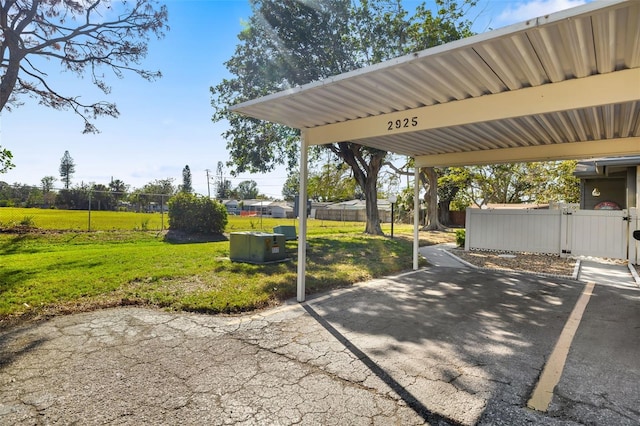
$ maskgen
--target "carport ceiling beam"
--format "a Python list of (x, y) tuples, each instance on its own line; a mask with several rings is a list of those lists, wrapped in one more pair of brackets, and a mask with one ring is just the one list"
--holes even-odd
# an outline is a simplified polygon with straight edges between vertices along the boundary
[(466, 152), (419, 156), (415, 158), (416, 167), (437, 167), (462, 166), (520, 162), (548, 161), (618, 156), (636, 155), (640, 154), (640, 137), (630, 137), (629, 138), (609, 139), (581, 142), (564, 143), (513, 148), (497, 149)]
[(640, 100), (640, 67), (533, 87), (423, 107), (315, 127), (308, 129), (309, 144), (316, 145), (378, 137), (410, 132), (419, 131), (534, 115), (606, 105)]

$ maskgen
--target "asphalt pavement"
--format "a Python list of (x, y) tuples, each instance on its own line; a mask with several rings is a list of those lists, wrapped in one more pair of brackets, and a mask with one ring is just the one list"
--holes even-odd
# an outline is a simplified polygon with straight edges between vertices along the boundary
[(640, 332), (640, 288), (625, 282), (596, 284), (572, 341), (563, 371), (546, 411), (527, 409), (527, 403), (586, 285), (575, 280), (440, 266), (368, 282), (312, 298), (304, 305), (292, 302), (271, 310), (238, 316), (211, 316), (137, 308), (118, 308), (58, 317), (43, 322), (27, 324), (0, 332), (0, 425), (67, 424), (210, 424), (409, 425), (413, 424), (548, 425), (640, 425)]

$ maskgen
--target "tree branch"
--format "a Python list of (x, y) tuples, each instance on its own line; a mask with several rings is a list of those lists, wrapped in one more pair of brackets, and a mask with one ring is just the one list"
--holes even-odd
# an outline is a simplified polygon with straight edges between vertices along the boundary
[[(3, 2), (0, 12), (0, 50), (1, 54), (0, 111), (8, 104), (16, 104), (16, 94), (28, 94), (39, 99), (42, 104), (54, 108), (71, 109), (85, 121), (85, 132), (97, 131), (88, 119), (103, 115), (118, 116), (114, 103), (100, 102), (89, 104), (80, 103), (77, 97), (60, 95), (46, 80), (50, 77), (29, 58), (38, 56), (59, 60), (66, 69), (81, 75), (89, 69), (94, 84), (106, 94), (111, 90), (97, 71), (98, 66), (108, 67), (119, 78), (126, 72), (132, 72), (149, 81), (162, 76), (160, 71), (149, 71), (135, 67), (147, 53), (147, 42), (151, 33), (160, 39), (168, 28), (166, 5), (154, 9), (155, 0), (135, 0), (131, 5), (125, 0), (116, 3), (123, 6), (122, 12), (113, 19), (102, 22), (101, 5), (111, 9), (111, 3), (106, 3), (102, 0), (89, 1), (59, 0), (8, 0)], [(65, 24), (75, 19), (80, 19), (80, 25), (73, 27)]]

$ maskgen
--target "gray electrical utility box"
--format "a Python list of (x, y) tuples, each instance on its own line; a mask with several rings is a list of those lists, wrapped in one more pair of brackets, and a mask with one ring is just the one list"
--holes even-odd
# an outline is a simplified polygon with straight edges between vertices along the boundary
[(257, 232), (236, 232), (230, 234), (230, 261), (261, 264), (262, 263), (278, 262), (287, 260), (285, 246), (285, 236), (282, 234)]
[(281, 225), (280, 225), (273, 228), (274, 233), (283, 234), (284, 234), (285, 238), (285, 240), (289, 241), (290, 240), (295, 240), (297, 239), (295, 226)]

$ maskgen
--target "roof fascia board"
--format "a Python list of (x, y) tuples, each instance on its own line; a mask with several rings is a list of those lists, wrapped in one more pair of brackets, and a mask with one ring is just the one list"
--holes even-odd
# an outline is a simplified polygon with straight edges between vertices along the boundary
[(442, 167), (480, 165), (507, 163), (564, 160), (575, 159), (596, 158), (606, 156), (613, 156), (636, 155), (640, 152), (640, 137), (610, 139), (582, 142), (578, 142), (536, 146), (488, 150), (445, 154), (421, 156), (415, 157), (416, 167)]
[(634, 101), (640, 100), (640, 68), (636, 68), (592, 76), (490, 95), (428, 106), (310, 128), (307, 132), (310, 145), (317, 145), (399, 134), (504, 119)]
[(609, 0), (607, 1), (597, 1), (573, 8), (530, 19), (526, 21), (458, 40), (410, 54), (391, 59), (386, 61), (310, 83), (292, 88), (234, 105), (230, 107), (231, 111), (252, 116), (247, 109), (253, 106), (301, 94), (308, 91), (327, 86), (355, 77), (394, 67), (432, 56), (483, 43), (492, 40), (513, 35), (520, 32), (568, 19), (574, 19), (603, 9), (614, 8), (623, 5), (630, 0)]

